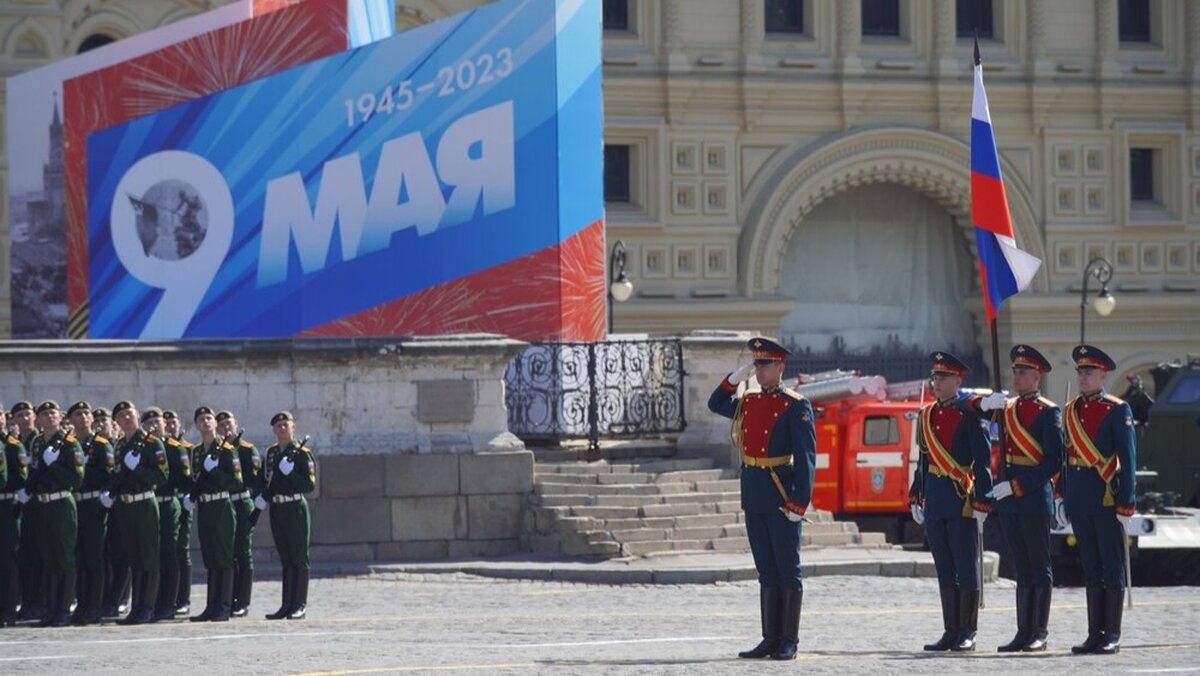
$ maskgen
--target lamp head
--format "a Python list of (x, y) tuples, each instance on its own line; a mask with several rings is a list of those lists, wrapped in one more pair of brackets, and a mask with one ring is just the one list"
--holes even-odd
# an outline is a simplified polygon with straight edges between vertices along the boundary
[(1110, 294), (1106, 286), (1101, 289), (1099, 294), (1093, 300), (1093, 307), (1100, 316), (1105, 317), (1110, 315), (1115, 307), (1116, 302), (1115, 297)]

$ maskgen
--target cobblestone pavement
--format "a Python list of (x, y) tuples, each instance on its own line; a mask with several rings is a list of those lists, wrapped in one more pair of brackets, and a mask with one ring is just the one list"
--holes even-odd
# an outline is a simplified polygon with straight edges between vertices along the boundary
[[(920, 646), (941, 634), (935, 584), (931, 579), (821, 576), (807, 580), (799, 662), (792, 664), (738, 660), (734, 654), (755, 644), (758, 631), (757, 586), (751, 582), (686, 585), (605, 586), (548, 582), (505, 581), (461, 575), (394, 574), (314, 580), (307, 621), (273, 623), (260, 618), (278, 604), (279, 582), (258, 582), (251, 618), (224, 623), (174, 622), (128, 628), (115, 625), (54, 630), (19, 627), (0, 630), (0, 674), (358, 674), (403, 673), (756, 674), (792, 670), (835, 673), (1074, 671), (1102, 669), (1110, 673), (1200, 673), (1200, 589), (1189, 587), (1136, 589), (1136, 607), (1126, 613), (1122, 653), (1109, 657), (1069, 655), (1069, 645), (1083, 639), (1086, 625), (1082, 589), (1056, 589), (1051, 617), (1051, 652), (1009, 658), (993, 651), (1014, 632), (1012, 586), (1007, 580), (988, 586), (980, 619), (980, 652), (964, 656), (922, 654)], [(204, 589), (196, 586), (192, 596), (199, 601)]]

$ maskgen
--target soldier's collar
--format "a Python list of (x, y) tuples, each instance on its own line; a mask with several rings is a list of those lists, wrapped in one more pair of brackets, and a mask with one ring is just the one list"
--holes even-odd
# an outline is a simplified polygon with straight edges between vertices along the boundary
[(938, 400), (935, 405), (942, 408), (950, 407), (954, 406), (957, 400), (957, 396), (952, 396), (944, 400)]
[(1020, 398), (1026, 400), (1035, 400), (1040, 397), (1040, 390), (1033, 390), (1033, 391), (1020, 395)]
[(1087, 401), (1097, 401), (1103, 398), (1106, 393), (1104, 389), (1102, 389), (1097, 392), (1093, 394), (1081, 394), (1081, 398)]
[(781, 385), (777, 385), (772, 387), (763, 387), (761, 390), (763, 394), (771, 394), (779, 392), (781, 389)]

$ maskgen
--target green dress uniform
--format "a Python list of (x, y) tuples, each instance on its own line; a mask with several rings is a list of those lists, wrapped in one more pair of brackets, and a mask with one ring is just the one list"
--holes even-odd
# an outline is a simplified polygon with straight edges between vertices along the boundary
[(83, 442), (85, 458), (83, 479), (77, 497), (78, 525), (76, 553), (79, 602), (72, 622), (76, 624), (94, 624), (100, 621), (104, 574), (104, 554), (107, 529), (108, 512), (101, 503), (100, 496), (108, 488), (115, 465), (115, 451), (106, 436), (94, 434)]
[(189, 449), (176, 439), (167, 437), (164, 444), (168, 468), (168, 479), (154, 490), (159, 512), (159, 565), (160, 573), (158, 597), (154, 620), (170, 619), (174, 617), (179, 583), (179, 564), (180, 514), (183, 512), (178, 495), (191, 489), (191, 475)]
[[(38, 619), (42, 617), (45, 593), (40, 548), (37, 542), (39, 503), (35, 500), (30, 500), (18, 509), (20, 516), (19, 545), (18, 549), (19, 561), (21, 598), (19, 620)], [(33, 457), (30, 451), (33, 441), (39, 434), (34, 430), (21, 437), (21, 442), (27, 452), (29, 465), (29, 474), (33, 472)]]
[[(190, 543), (193, 519), (193, 512), (181, 508), (179, 516), (179, 524), (177, 544), (177, 563), (179, 570), (179, 581), (174, 605), (176, 615), (186, 615), (190, 610), (190, 598), (192, 567)], [(191, 468), (195, 465), (193, 456), (197, 447), (180, 436), (175, 439), (181, 444), (184, 450), (183, 458), (187, 464), (187, 478), (186, 487), (179, 488), (179, 496), (190, 493), (193, 483)]]
[(112, 485), (115, 501), (113, 512), (116, 527), (120, 532), (124, 560), (132, 572), (133, 599), (131, 613), (121, 622), (127, 624), (140, 624), (152, 621), (157, 598), (159, 571), (159, 512), (154, 490), (168, 480), (168, 465), (165, 447), (159, 438), (138, 429), (130, 436), (121, 440), (117, 452), (117, 473)]
[(236, 516), (236, 524), (234, 546), (234, 599), (232, 607), (232, 615), (236, 617), (244, 616), (248, 611), (251, 599), (254, 572), (253, 551), (254, 522), (250, 519), (255, 510), (254, 499), (262, 493), (265, 487), (262, 458), (254, 444), (241, 439), (237, 450), (242, 470), (244, 489), (231, 496)]
[(25, 488), (38, 503), (38, 522), (39, 532), (36, 536), (40, 549), (45, 597), (44, 616), (39, 626), (66, 626), (69, 622), (70, 605), (74, 599), (78, 518), (74, 492), (81, 486), (84, 473), (84, 455), (81, 447), (74, 435), (60, 429), (51, 435), (39, 434), (30, 446), (33, 468)]
[(244, 489), (240, 460), (234, 444), (227, 440), (215, 439), (209, 443), (200, 446), (197, 460), (193, 468), (195, 477), (193, 490), (198, 507), (197, 524), (202, 556), (207, 572), (207, 600), (205, 610), (199, 615), (192, 617), (190, 621), (226, 621), (230, 618), (233, 590), (234, 540), (237, 519), (229, 496)]
[(270, 524), (275, 545), (283, 570), (283, 602), (280, 610), (273, 614), (267, 615), (267, 619), (302, 619), (305, 614), (310, 573), (311, 518), (305, 495), (314, 491), (316, 479), (316, 462), (310, 449), (293, 440), (282, 448), (278, 444), (270, 447), (267, 454), (267, 487), (262, 496), (269, 505)]
[(3, 457), (0, 461), (4, 467), (4, 481), (0, 482), (0, 626), (13, 626), (16, 621), (16, 613), (20, 598), (20, 582), (18, 556), (20, 541), (20, 514), (16, 497), (17, 491), (24, 488), (28, 472), (28, 460), (24, 446), (15, 435), (7, 434), (5, 438)]

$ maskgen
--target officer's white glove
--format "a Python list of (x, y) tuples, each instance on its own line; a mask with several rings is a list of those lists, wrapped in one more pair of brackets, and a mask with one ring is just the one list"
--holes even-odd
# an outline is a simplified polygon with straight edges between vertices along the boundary
[(1127, 515), (1123, 515), (1118, 513), (1116, 516), (1122, 527), (1126, 536), (1128, 536), (1130, 531), (1130, 525), (1132, 516)]
[(995, 392), (981, 398), (979, 405), (982, 411), (989, 411), (1003, 409), (1007, 398), (1003, 392)]
[(49, 447), (43, 453), (43, 461), (48, 465), (56, 462), (60, 455), (60, 451), (55, 447)]
[(918, 525), (922, 525), (924, 522), (924, 513), (923, 508), (920, 504), (912, 503), (910, 508), (914, 522)]
[(185, 510), (189, 512), (194, 512), (196, 505), (192, 500), (189, 494), (185, 494), (182, 500), (182, 504)]
[(140, 453), (136, 451), (133, 451), (126, 454), (123, 459), (123, 462), (128, 469), (132, 471), (136, 469), (140, 462)]
[(206, 471), (209, 472), (213, 471), (219, 464), (219, 460), (212, 455), (206, 455), (203, 462), (203, 466)]
[(278, 466), (281, 473), (285, 476), (290, 475), (294, 468), (294, 462), (290, 459), (286, 457), (281, 459)]
[(20, 504), (26, 504), (30, 500), (30, 496), (26, 489), (22, 488), (18, 490), (16, 495), (17, 499)]
[(1057, 529), (1064, 529), (1070, 524), (1064, 500), (1061, 498), (1054, 498), (1055, 518)]
[(994, 500), (1001, 500), (1009, 497), (1013, 495), (1013, 491), (1010, 482), (1004, 481), (995, 484), (992, 489), (987, 495)]
[(731, 384), (736, 386), (745, 381), (754, 373), (755, 367), (753, 363), (744, 366), (731, 373), (728, 377), (728, 380)]
[(114, 504), (114, 499), (108, 491), (105, 491), (101, 493), (99, 498), (103, 507), (107, 509), (111, 509)]
[(268, 509), (268, 504), (266, 500), (260, 495), (255, 497), (254, 503), (256, 508), (261, 511), (264, 511)]
[(987, 517), (988, 513), (976, 510), (973, 510), (973, 517), (976, 522), (978, 531), (982, 532), (984, 527), (984, 523)]

